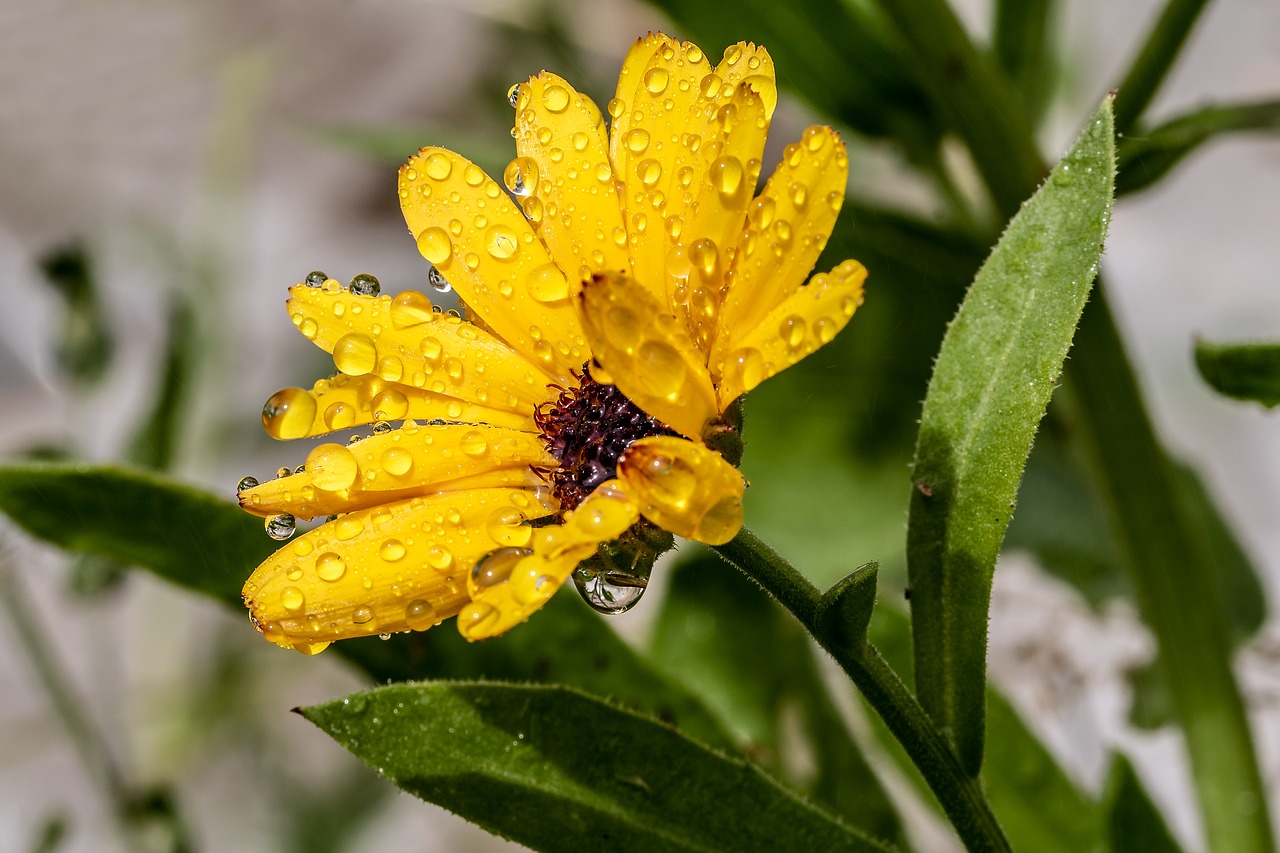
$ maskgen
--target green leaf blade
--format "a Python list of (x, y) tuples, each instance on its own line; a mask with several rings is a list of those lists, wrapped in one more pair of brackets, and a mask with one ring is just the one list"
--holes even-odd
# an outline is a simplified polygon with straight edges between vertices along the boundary
[(1195, 349), (1195, 363), (1203, 379), (1219, 393), (1237, 399), (1257, 402), (1269, 408), (1280, 405), (1280, 344), (1268, 343), (1246, 344), (1215, 344), (1198, 340)]
[(1035, 432), (1057, 381), (1096, 271), (1110, 214), (1114, 176), (1114, 141), (1109, 98), (1094, 116), (1072, 150), (1013, 221), (975, 280), (943, 343), (922, 411), (908, 527), (908, 575), (911, 586), (917, 689), (923, 706), (951, 737), (966, 770), (976, 776), (982, 760), (986, 637), (991, 578)]
[(597, 698), (566, 688), (438, 682), (429, 684), (391, 686), (301, 710), (301, 714), (402, 789), (448, 809), (496, 834), (544, 851), (606, 849), (623, 851), (825, 849), (886, 850), (800, 800), (753, 765), (724, 756), (653, 720), (622, 711)]

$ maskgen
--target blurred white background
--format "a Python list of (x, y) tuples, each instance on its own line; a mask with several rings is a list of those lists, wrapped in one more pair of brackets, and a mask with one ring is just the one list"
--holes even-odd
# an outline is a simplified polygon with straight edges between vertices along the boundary
[[(229, 496), (240, 476), (300, 462), (302, 454), (259, 437), (257, 411), (276, 388), (308, 382), (324, 369), (282, 311), (286, 287), (317, 267), (341, 279), (371, 271), (393, 290), (421, 286), (427, 270), (400, 223), (392, 173), (318, 138), (311, 125), (459, 125), (502, 102), (509, 80), (497, 80), (484, 105), (476, 104), (473, 83), (503, 59), (494, 24), (518, 25), (540, 13), (530, 2), (359, 0), (184, 2), (176, 0), (0, 1), (0, 455), (64, 437), (92, 460), (116, 459), (146, 403), (163, 341), (169, 294), (178, 288), (195, 297), (206, 353), (176, 473)], [(11, 553), (36, 619), (50, 631), (58, 657), (131, 778), (174, 781), (200, 850), (281, 850), (290, 799), (334, 787), (341, 778), (380, 784), (289, 708), (350, 692), (362, 683), (336, 659), (288, 656), (260, 641), (243, 619), (139, 574), (105, 603), (80, 604), (64, 595), (65, 558), (32, 544)], [(1280, 422), (1277, 415), (1215, 396), (1198, 380), (1190, 360), (1192, 339), (1279, 338), (1280, 143), (1255, 136), (1214, 144), (1155, 190), (1118, 205), (1105, 257), (1113, 300), (1162, 434), (1174, 449), (1199, 465), (1280, 602)], [(1137, 756), (1153, 792), (1167, 805), (1192, 802), (1180, 746), (1172, 735), (1134, 733), (1123, 725), (1127, 698), (1120, 670), (1150, 655), (1150, 644), (1132, 612), (1117, 606), (1099, 617), (1024, 560), (1009, 559), (998, 574), (991, 648), (992, 671), (1081, 780), (1101, 784), (1105, 747), (1119, 742)], [(25, 850), (48, 818), (65, 814), (71, 831), (62, 850), (110, 850), (114, 841), (104, 809), (7, 624), (0, 628), (0, 850)], [(1273, 97), (1280, 88), (1280, 7), (1260, 0), (1225, 0), (1213, 5), (1153, 110), (1156, 118), (1212, 101)], [(1099, 97), (1120, 75), (1159, 3), (1065, 2), (1058, 38), (1067, 71), (1045, 152), (1061, 153)], [(60, 379), (52, 352), (63, 306), (40, 278), (38, 257), (70, 240), (82, 240), (92, 253), (118, 343), (117, 362), (105, 384), (85, 396)], [(625, 0), (564, 0), (555, 6), (594, 66), (591, 91), (608, 91), (627, 45), (646, 30), (671, 28), (654, 10)], [(505, 845), (406, 795), (391, 795), (351, 849), (496, 849)], [(1280, 632), (1274, 620), (1240, 659), (1275, 808), (1280, 804)], [(203, 693), (219, 666), (232, 666), (251, 688), (217, 701)], [(209, 636), (242, 636), (233, 663), (210, 657)], [(1174, 826), (1188, 842), (1195, 832), (1191, 808), (1170, 808)], [(985, 7), (970, 2), (969, 21), (985, 20)], [(889, 183), (864, 168), (855, 181)]]

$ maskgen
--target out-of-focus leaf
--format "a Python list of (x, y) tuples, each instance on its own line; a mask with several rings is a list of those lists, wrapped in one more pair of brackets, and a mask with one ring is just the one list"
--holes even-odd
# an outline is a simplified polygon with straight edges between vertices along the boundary
[(1118, 148), (1118, 172), (1116, 186), (1117, 196), (1146, 189), (1161, 180), (1187, 157), (1206, 143), (1226, 134), (1239, 132), (1260, 131), (1273, 133), (1280, 130), (1280, 101), (1267, 101), (1251, 104), (1221, 105), (1203, 108), (1168, 121), (1151, 129), (1141, 129), (1126, 136)]
[(1107, 821), (1108, 849), (1113, 853), (1181, 853), (1181, 848), (1171, 834), (1163, 817), (1148, 795), (1130, 762), (1122, 753), (1115, 753), (1104, 796)]
[(387, 687), (301, 710), (302, 714), (389, 780), (410, 793), (444, 807), (497, 834), (541, 850), (744, 850), (886, 850), (811, 806), (751, 764), (726, 757), (649, 718), (626, 712), (594, 697), (560, 687), (437, 682)]
[(811, 0), (781, 4), (764, 0), (742, 0), (730, 14), (718, 3), (653, 0), (716, 62), (723, 47), (744, 40), (764, 45), (775, 60), (779, 84), (791, 90), (817, 110), (870, 137), (894, 137), (912, 154), (933, 150), (941, 136), (937, 117), (914, 77), (901, 50), (882, 18), (866, 3), (823, 3)]
[[(253, 568), (279, 545), (264, 534), (261, 522), (229, 502), (161, 477), (117, 468), (33, 463), (0, 466), (0, 509), (31, 534), (71, 551), (91, 554), (146, 568), (170, 581), (218, 599), (242, 613), (241, 586)], [(613, 697), (617, 702), (650, 713), (715, 746), (730, 749), (732, 742), (694, 694), (661, 676), (604, 624), (604, 620), (570, 592), (554, 597), (537, 617), (500, 638), (468, 645), (450, 625), (423, 633), (397, 635), (386, 642), (375, 638), (343, 641), (334, 647), (377, 680), (421, 678), (483, 678), (564, 682)]]
[(1096, 271), (1110, 215), (1114, 170), (1114, 143), (1108, 99), (1090, 121), (1081, 137), (1043, 186), (1014, 219), (976, 278), (941, 347), (922, 412), (908, 525), (908, 572), (911, 585), (916, 682), (921, 703), (940, 727), (949, 732), (964, 769), (976, 776), (983, 757), (985, 658), (991, 578), (1035, 432), (1055, 386)]
[(71, 379), (86, 384), (94, 384), (103, 377), (113, 357), (115, 345), (101, 306), (97, 284), (87, 250), (79, 243), (52, 250), (39, 260), (39, 264), (45, 278), (64, 300), (65, 310), (62, 329), (57, 346), (58, 363)]
[(1195, 350), (1195, 361), (1202, 378), (1219, 393), (1238, 399), (1256, 401), (1269, 408), (1280, 404), (1280, 344), (1268, 343), (1246, 344), (1214, 344), (1198, 340)]
[(342, 853), (354, 849), (353, 839), (367, 827), (391, 789), (377, 783), (368, 770), (357, 765), (349, 772), (330, 783), (319, 793), (301, 796), (296, 791), (289, 794), (290, 807), (284, 814), (288, 825), (285, 850), (295, 853)]
[[(739, 572), (708, 552), (701, 552), (676, 567), (653, 633), (653, 657), (659, 665), (688, 685), (695, 686), (703, 699), (725, 721), (746, 752), (774, 770), (827, 809), (878, 838), (901, 841), (901, 827), (892, 804), (849, 733), (825, 686), (803, 630), (765, 593)], [(798, 717), (803, 743), (784, 740), (784, 728)], [(802, 762), (817, 767), (808, 773), (797, 775), (795, 750), (799, 750)]]
[[(1073, 853), (1100, 849), (1103, 842), (1104, 818), (1099, 806), (1075, 785), (1006, 699), (990, 686), (986, 692), (991, 737), (986, 739), (983, 779), (987, 797), (1013, 848), (1041, 853)], [(904, 681), (912, 680), (911, 628), (907, 615), (898, 608), (884, 603), (874, 610), (868, 637)], [(883, 747), (929, 803), (933, 801), (925, 783), (889, 732), (876, 721), (875, 731)]]
[(183, 406), (195, 361), (196, 333), (194, 316), (190, 305), (184, 297), (176, 296), (170, 306), (166, 348), (157, 378), (156, 391), (150, 411), (143, 420), (133, 440), (127, 456), (130, 463), (149, 469), (164, 470), (171, 466), (176, 455), (176, 448), (182, 421)]
[(994, 55), (1014, 86), (1027, 114), (1037, 118), (1042, 116), (1049, 102), (1048, 94), (1053, 70), (1054, 50), (1049, 34), (1056, 4), (1051, 0), (999, 0), (995, 3), (992, 51)]
[(64, 842), (67, 838), (69, 830), (69, 822), (66, 815), (58, 813), (51, 816), (44, 820), (35, 835), (28, 849), (33, 853), (53, 853), (62, 848)]

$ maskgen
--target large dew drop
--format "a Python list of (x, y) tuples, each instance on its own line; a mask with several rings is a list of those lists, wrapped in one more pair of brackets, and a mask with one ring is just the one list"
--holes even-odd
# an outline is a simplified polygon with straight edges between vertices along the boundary
[(270, 516), (265, 521), (265, 528), (268, 535), (273, 539), (280, 541), (287, 540), (294, 534), (296, 527), (296, 521), (293, 515), (283, 513)]
[(593, 571), (589, 568), (580, 568), (574, 572), (573, 579), (579, 594), (594, 610), (609, 615), (616, 615), (627, 611), (637, 604), (647, 588), (647, 579), (639, 576), (623, 575), (618, 573)]
[(273, 394), (263, 406), (262, 421), (266, 432), (274, 438), (282, 440), (301, 438), (309, 434), (316, 416), (317, 405), (314, 397), (302, 388), (287, 388)]

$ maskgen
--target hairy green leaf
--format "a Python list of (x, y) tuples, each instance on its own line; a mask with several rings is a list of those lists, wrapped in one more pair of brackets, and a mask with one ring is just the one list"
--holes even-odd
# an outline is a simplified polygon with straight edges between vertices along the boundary
[(1280, 404), (1280, 344), (1268, 343), (1240, 344), (1214, 344), (1198, 340), (1195, 350), (1195, 361), (1202, 378), (1219, 393), (1238, 399), (1256, 401), (1269, 408)]
[(403, 790), (444, 807), (495, 833), (543, 851), (616, 850), (887, 850), (814, 808), (751, 764), (726, 757), (652, 719), (624, 711), (600, 699), (560, 687), (437, 682), (386, 687), (300, 711), (304, 716)]
[(1044, 185), (1013, 220), (976, 278), (942, 345), (922, 411), (908, 528), (908, 573), (911, 586), (917, 689), (923, 706), (952, 739), (965, 769), (976, 776), (982, 760), (986, 637), (991, 578), (1035, 432), (1055, 386), (1096, 271), (1110, 214), (1114, 171), (1114, 143), (1108, 99), (1091, 120), (1081, 137)]
[[(684, 683), (696, 687), (709, 706), (726, 722), (747, 753), (778, 772), (826, 808), (878, 838), (900, 840), (901, 828), (896, 812), (852, 737), (832, 700), (813, 656), (813, 647), (798, 624), (774, 600), (741, 573), (710, 553), (701, 552), (676, 567), (654, 629), (653, 655), (657, 663)], [(786, 739), (787, 731), (799, 728), (799, 738)]]

